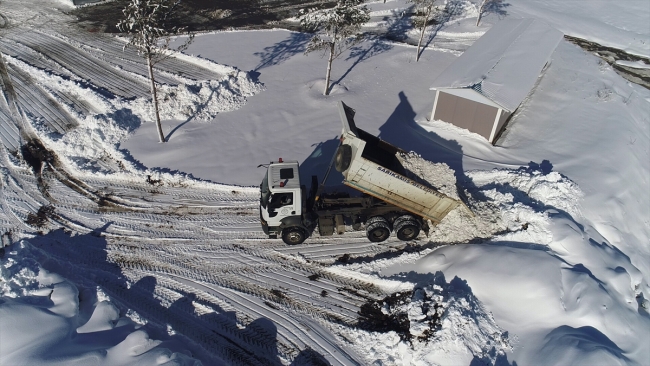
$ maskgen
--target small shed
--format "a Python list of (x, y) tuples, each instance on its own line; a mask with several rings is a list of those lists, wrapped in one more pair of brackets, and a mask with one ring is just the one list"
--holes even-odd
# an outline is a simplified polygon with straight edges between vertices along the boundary
[(431, 119), (444, 121), (482, 135), (491, 143), (495, 142), (509, 118), (531, 91), (563, 36), (561, 32), (538, 20), (532, 19), (506, 19), (497, 23), (460, 56), (439, 76), (435, 79), (430, 89), (436, 92)]

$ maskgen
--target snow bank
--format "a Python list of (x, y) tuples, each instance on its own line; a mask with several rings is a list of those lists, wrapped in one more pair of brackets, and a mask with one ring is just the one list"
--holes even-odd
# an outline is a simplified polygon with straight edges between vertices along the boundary
[(465, 281), (455, 277), (448, 283), (441, 271), (430, 275), (420, 275), (413, 273), (398, 277), (403, 281), (414, 281), (414, 290), (401, 297), (391, 297), (394, 301), (380, 301), (378, 305), (382, 313), (389, 319), (402, 319), (409, 334), (400, 334), (395, 331), (383, 332), (371, 332), (360, 330), (345, 331), (344, 336), (353, 341), (358, 351), (366, 356), (371, 365), (448, 365), (469, 364), (473, 361), (479, 361), (485, 364), (492, 364), (498, 359), (505, 358), (505, 351), (511, 349), (510, 341), (507, 333), (497, 326), (493, 318), (484, 308)]
[(88, 293), (81, 296), (76, 286), (71, 282), (40, 267), (38, 250), (26, 241), (14, 245), (13, 251), (7, 253), (0, 270), (0, 365), (55, 365), (88, 364), (112, 366), (140, 364), (153, 365), (184, 365), (197, 366), (201, 363), (183, 353), (173, 352), (161, 346), (161, 340), (152, 340), (144, 330), (133, 330), (138, 327), (127, 318), (121, 317), (118, 308), (97, 289), (96, 303), (82, 306), (91, 309), (91, 314), (83, 314), (81, 302), (87, 301)]
[[(137, 175), (139, 180), (148, 175), (164, 184), (200, 184), (184, 174), (170, 174), (144, 168), (124, 151), (119, 148), (119, 144), (123, 141), (143, 123), (154, 120), (154, 109), (150, 99), (138, 98), (131, 100), (111, 94), (73, 76), (67, 77), (44, 71), (11, 57), (7, 57), (8, 63), (23, 70), (33, 76), (39, 84), (72, 116), (76, 119), (78, 126), (62, 135), (52, 131), (45, 123), (31, 116), (33, 126), (40, 139), (61, 158), (64, 163), (80, 175), (107, 174), (127, 179)], [(247, 98), (263, 90), (263, 85), (251, 78), (249, 74), (229, 67), (223, 67), (231, 70), (229, 74), (219, 80), (196, 81), (177, 76), (183, 82), (178, 85), (159, 85), (160, 114), (161, 120), (186, 120), (195, 119), (209, 121), (214, 119), (218, 114), (239, 109), (246, 103)], [(92, 106), (96, 113), (84, 114), (75, 109), (58, 95), (69, 95)]]
[[(519, 169), (496, 169), (489, 171), (471, 171), (466, 173), (467, 180), (459, 183), (466, 206), (461, 205), (447, 215), (436, 227), (428, 240), (438, 243), (458, 243), (481, 239), (489, 239), (501, 233), (500, 240), (517, 240), (546, 245), (551, 242), (552, 236), (547, 228), (548, 224), (548, 210), (561, 211), (576, 217), (580, 216), (579, 202), (583, 194), (577, 185), (567, 178), (556, 172), (545, 172), (538, 167), (523, 167)], [(431, 186), (447, 196), (460, 200), (455, 174), (446, 164), (431, 162), (412, 152), (399, 155), (400, 160), (407, 171), (407, 176)]]

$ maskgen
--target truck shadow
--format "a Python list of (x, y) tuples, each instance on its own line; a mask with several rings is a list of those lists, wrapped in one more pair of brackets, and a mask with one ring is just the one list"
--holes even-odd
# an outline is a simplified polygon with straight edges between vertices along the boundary
[[(445, 139), (433, 132), (426, 131), (415, 121), (416, 113), (403, 91), (398, 94), (400, 102), (384, 124), (379, 129), (379, 138), (405, 150), (416, 152), (425, 159), (434, 163), (445, 163), (454, 171), (457, 181), (457, 185), (471, 192), (479, 193), (478, 187), (474, 184), (471, 178), (466, 175), (463, 166), (463, 148), (457, 141)], [(487, 200), (486, 196), (481, 195), (476, 199)]]
[[(335, 154), (340, 142), (338, 136), (331, 139), (314, 145), (314, 150), (300, 165), (300, 179), (303, 185), (309, 186), (312, 176), (316, 176), (321, 184), (329, 167), (332, 162), (332, 158)], [(344, 178), (342, 174), (332, 167), (327, 178), (325, 187), (325, 191), (330, 193), (337, 192), (345, 192), (354, 196), (359, 195), (359, 192), (342, 184)]]

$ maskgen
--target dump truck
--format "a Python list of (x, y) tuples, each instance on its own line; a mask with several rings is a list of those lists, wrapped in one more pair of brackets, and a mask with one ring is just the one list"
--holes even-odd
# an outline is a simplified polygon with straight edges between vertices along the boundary
[[(288, 245), (300, 244), (317, 229), (321, 236), (346, 233), (346, 226), (356, 230), (365, 229), (367, 237), (371, 242), (383, 242), (394, 232), (399, 240), (408, 241), (416, 239), (423, 229), (426, 233), (451, 211), (463, 203), (444, 194), (424, 182), (408, 178), (400, 159), (406, 152), (355, 126), (354, 117), (355, 111), (339, 100), (338, 107), (342, 128), (340, 142), (319, 184), (318, 176), (312, 176), (309, 192), (300, 180), (298, 161), (280, 159), (259, 166), (265, 166), (267, 170), (260, 186), (260, 215), (263, 231), (271, 238), (281, 238)], [(333, 167), (343, 175), (343, 184), (359, 195), (342, 192), (328, 193), (324, 187)]]

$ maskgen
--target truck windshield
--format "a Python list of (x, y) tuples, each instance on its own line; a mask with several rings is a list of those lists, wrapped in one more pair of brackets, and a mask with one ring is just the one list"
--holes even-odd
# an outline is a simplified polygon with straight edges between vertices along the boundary
[(270, 197), (270, 192), (268, 182), (268, 174), (265, 174), (264, 178), (260, 186), (261, 197), (260, 198), (260, 203), (263, 208), (266, 208)]

